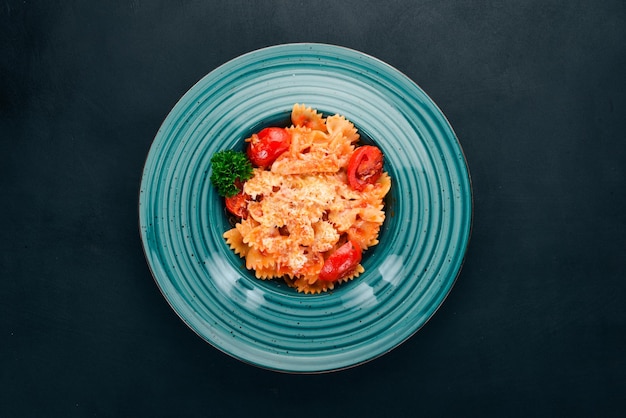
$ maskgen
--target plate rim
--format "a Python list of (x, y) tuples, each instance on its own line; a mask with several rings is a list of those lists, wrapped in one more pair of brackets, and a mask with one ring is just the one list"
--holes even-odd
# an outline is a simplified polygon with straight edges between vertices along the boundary
[[(304, 42), (297, 42), (272, 45), (252, 50), (230, 59), (215, 67), (190, 86), (178, 99), (165, 116), (151, 142), (142, 167), (140, 185), (138, 193), (138, 223), (140, 238), (145, 260), (154, 281), (163, 297), (170, 307), (183, 322), (189, 328), (200, 338), (214, 348), (230, 357), (259, 368), (277, 372), (293, 374), (314, 374), (332, 372), (348, 369), (370, 362), (388, 353), (404, 343), (411, 338), (425, 326), (441, 308), (452, 291), (463, 269), (467, 256), (473, 231), (475, 210), (473, 181), (466, 155), (458, 136), (446, 115), (424, 89), (404, 73), (388, 63), (367, 53), (349, 47), (324, 43)], [(148, 253), (150, 246), (148, 240), (144, 235), (144, 227), (142, 223), (142, 203), (146, 171), (156, 141), (174, 111), (185, 97), (195, 91), (204, 80), (237, 61), (245, 59), (265, 51), (286, 48), (319, 48), (348, 52), (376, 62), (407, 81), (420, 91), (429, 100), (429, 104), (445, 122), (452, 135), (452, 139), (460, 152), (463, 180), (467, 182), (467, 220), (467, 236), (462, 240), (463, 246), (462, 253), (455, 276), (450, 278), (448, 287), (440, 300), (422, 323), (416, 327), (403, 338), (385, 349), (357, 362), (327, 369), (320, 368), (303, 370), (294, 370), (269, 366), (243, 357), (237, 356), (210, 340), (199, 332), (193, 324), (179, 311), (162, 285), (152, 264)]]

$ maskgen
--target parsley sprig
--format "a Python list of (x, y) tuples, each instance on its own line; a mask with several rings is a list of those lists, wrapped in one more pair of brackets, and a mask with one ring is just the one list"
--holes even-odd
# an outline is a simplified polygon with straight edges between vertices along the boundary
[(231, 197), (241, 192), (237, 183), (242, 183), (249, 179), (252, 175), (252, 165), (246, 154), (240, 151), (230, 150), (224, 150), (216, 153), (212, 156), (211, 161), (212, 173), (210, 179), (212, 183), (217, 189), (219, 195), (226, 197)]

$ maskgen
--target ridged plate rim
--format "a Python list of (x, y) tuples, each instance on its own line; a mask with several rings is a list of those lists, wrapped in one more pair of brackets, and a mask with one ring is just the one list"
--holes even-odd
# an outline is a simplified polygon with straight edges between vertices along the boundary
[[(452, 288), (462, 267), (471, 233), (473, 210), (471, 181), (468, 166), (460, 144), (450, 124), (432, 99), (412, 80), (385, 62), (359, 51), (335, 45), (300, 43), (276, 45), (246, 53), (214, 69), (186, 92), (168, 114), (157, 133), (145, 161), (139, 196), (139, 227), (145, 257), (156, 284), (171, 308), (196, 334), (216, 348), (244, 362), (275, 371), (298, 373), (318, 373), (353, 367), (387, 353), (417, 332), (439, 308)], [(285, 120), (292, 103), (304, 103), (325, 112), (343, 114), (359, 128), (366, 142), (371, 141), (382, 147), (393, 183), (387, 202), (387, 218), (380, 234), (380, 244), (364, 254), (365, 274), (325, 295), (303, 295), (279, 284), (256, 280), (227, 246), (220, 234), (230, 227), (221, 202), (209, 182), (211, 153), (223, 148), (239, 148), (245, 136), (263, 126)]]

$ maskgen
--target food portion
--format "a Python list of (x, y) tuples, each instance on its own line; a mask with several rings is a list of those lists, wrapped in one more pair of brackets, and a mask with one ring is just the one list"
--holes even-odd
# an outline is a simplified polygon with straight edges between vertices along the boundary
[(247, 152), (221, 151), (213, 156), (211, 180), (225, 200), (225, 208), (239, 219), (234, 228), (224, 232), (224, 238), (233, 251), (245, 260), (247, 269), (254, 270), (256, 278), (265, 280), (282, 278), (287, 284), (304, 293), (318, 293), (334, 289), (337, 284), (351, 280), (364, 272), (361, 262), (363, 251), (377, 244), (379, 231), (385, 217), (383, 200), (391, 185), (391, 179), (383, 169), (383, 155), (380, 149), (372, 145), (357, 146), (360, 137), (354, 125), (343, 116), (335, 115), (326, 117), (311, 108), (296, 104), (291, 111), (291, 127), (272, 127), (266, 128), (246, 139)]

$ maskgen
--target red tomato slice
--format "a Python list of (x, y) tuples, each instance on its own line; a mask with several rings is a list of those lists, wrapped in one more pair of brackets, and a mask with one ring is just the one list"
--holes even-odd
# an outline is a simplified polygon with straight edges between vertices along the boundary
[(360, 246), (352, 241), (348, 241), (332, 253), (326, 260), (319, 274), (318, 279), (326, 281), (336, 281), (347, 276), (353, 272), (360, 262), (362, 258), (362, 251)]
[(285, 128), (271, 127), (263, 129), (257, 134), (251, 136), (247, 150), (247, 154), (250, 160), (255, 166), (264, 168), (268, 167), (284, 152), (289, 149), (291, 141), (291, 135)]
[(349, 161), (347, 170), (348, 176), (348, 182), (353, 190), (362, 191), (369, 184), (374, 184), (381, 176), (383, 169), (383, 155), (381, 151), (377, 146), (365, 145), (356, 149), (353, 153)]
[(250, 196), (242, 192), (241, 192), (233, 196), (225, 198), (225, 205), (228, 211), (234, 215), (239, 217), (246, 220), (248, 214), (247, 205), (248, 201), (250, 201)]

